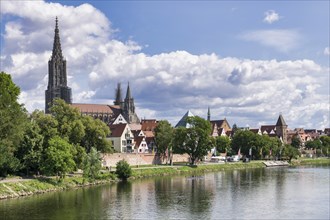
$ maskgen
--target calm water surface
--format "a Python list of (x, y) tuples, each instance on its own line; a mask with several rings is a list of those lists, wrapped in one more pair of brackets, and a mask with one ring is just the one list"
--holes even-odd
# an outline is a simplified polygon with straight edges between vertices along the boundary
[(318, 167), (278, 168), (266, 168), (228, 171), (204, 174), (200, 176), (187, 176), (155, 178), (134, 181), (130, 183), (112, 184), (68, 191), (51, 193), (23, 198), (4, 200), (0, 201), (0, 219), (140, 219), (326, 219), (330, 218), (329, 186), (330, 166), (319, 166)]

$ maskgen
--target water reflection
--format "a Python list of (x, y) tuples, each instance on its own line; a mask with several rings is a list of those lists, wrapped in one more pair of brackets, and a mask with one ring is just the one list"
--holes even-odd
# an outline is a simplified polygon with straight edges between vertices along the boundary
[(23, 198), (0, 201), (0, 219), (139, 219), (176, 219), (180, 218), (189, 219), (313, 219), (329, 219), (329, 174), (329, 166), (325, 167), (287, 168), (253, 169), (226, 171), (195, 176), (163, 177), (126, 182), (60, 192), (51, 193)]

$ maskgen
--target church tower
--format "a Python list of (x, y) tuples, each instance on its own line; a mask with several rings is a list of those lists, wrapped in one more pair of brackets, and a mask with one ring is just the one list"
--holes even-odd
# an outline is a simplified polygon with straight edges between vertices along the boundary
[(58, 25), (58, 20), (56, 16), (55, 27), (55, 31), (53, 47), (51, 58), (48, 62), (48, 86), (45, 92), (46, 99), (45, 108), (45, 112), (49, 114), (49, 110), (55, 98), (61, 98), (67, 103), (72, 104), (72, 98), (71, 89), (67, 85), (66, 59), (65, 61), (62, 54), (59, 32)]
[(140, 121), (136, 113), (135, 112), (134, 98), (132, 98), (130, 88), (129, 83), (128, 83), (126, 95), (126, 97), (124, 101), (123, 110), (122, 108), (124, 118), (125, 118), (128, 123), (131, 124), (140, 123)]
[(280, 138), (281, 138), (284, 144), (287, 144), (287, 127), (288, 127), (284, 120), (283, 116), (281, 115), (283, 114), (280, 114), (276, 124), (276, 135)]
[(115, 91), (115, 98), (114, 105), (119, 105), (122, 109), (123, 107), (123, 103), (124, 103), (122, 98), (122, 94), (121, 85), (119, 82), (117, 85), (117, 87)]

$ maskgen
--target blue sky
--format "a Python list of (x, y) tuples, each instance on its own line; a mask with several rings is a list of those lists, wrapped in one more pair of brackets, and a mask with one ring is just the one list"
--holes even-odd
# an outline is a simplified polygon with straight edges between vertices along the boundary
[(44, 108), (44, 92), (47, 82), (47, 62), (51, 52), (55, 16), (59, 17), (60, 32), (63, 52), (68, 62), (69, 85), (73, 90), (74, 102), (85, 102), (111, 104), (114, 97), (113, 91), (117, 82), (122, 82), (124, 88), (130, 80), (139, 116), (149, 118), (166, 119), (175, 124), (189, 108), (194, 114), (206, 117), (207, 107), (210, 106), (213, 120), (227, 118), (231, 124), (235, 123), (241, 126), (257, 127), (263, 124), (274, 124), (281, 111), (290, 127), (320, 128), (329, 127), (329, 1), (134, 1), (60, 1), (56, 2), (30, 1), (5, 1), (1, 2), (1, 69), (12, 74), (14, 80), (22, 89), (21, 100), (30, 111)]

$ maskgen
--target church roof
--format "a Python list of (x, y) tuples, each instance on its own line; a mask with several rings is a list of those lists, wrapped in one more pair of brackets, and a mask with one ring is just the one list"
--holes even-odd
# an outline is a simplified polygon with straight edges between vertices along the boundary
[(120, 113), (120, 106), (115, 105), (111, 105), (99, 104), (86, 104), (78, 103), (74, 103), (70, 106), (77, 108), (80, 112), (87, 113), (107, 113), (116, 115)]
[(186, 113), (180, 120), (175, 127), (182, 127), (189, 128), (190, 126), (186, 121), (187, 116), (188, 117), (192, 117), (194, 116), (190, 110), (189, 109)]
[(284, 120), (283, 116), (280, 114), (276, 124), (276, 126), (287, 126), (287, 125)]

